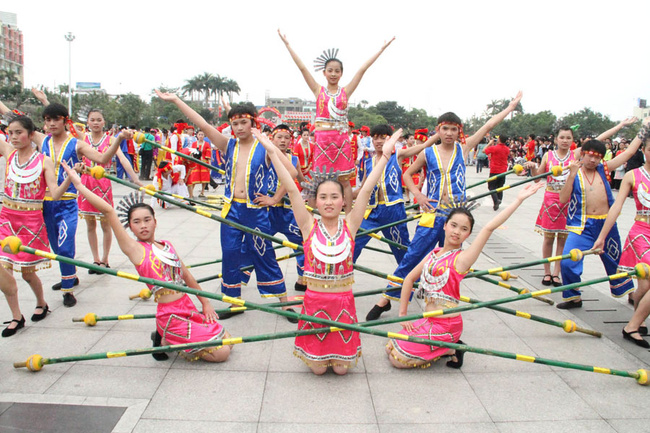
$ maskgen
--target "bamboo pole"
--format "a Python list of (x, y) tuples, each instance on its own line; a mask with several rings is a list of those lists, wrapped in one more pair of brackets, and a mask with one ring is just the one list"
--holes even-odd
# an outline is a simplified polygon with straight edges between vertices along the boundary
[(514, 173), (518, 175), (523, 172), (524, 168), (519, 164), (515, 164), (512, 169), (507, 171), (503, 173), (497, 174), (486, 179), (470, 185), (466, 186), (466, 190), (470, 189), (475, 187), (495, 180), (499, 178), (504, 177), (510, 174)]
[(222, 174), (225, 174), (225, 171), (219, 168), (206, 163), (198, 159), (194, 158), (190, 156), (177, 151), (175, 151), (168, 147), (162, 145), (154, 141), (148, 140), (145, 137), (145, 135), (137, 131), (133, 136), (133, 140), (139, 144), (146, 142), (158, 148), (200, 165), (209, 169), (214, 170)]
[(561, 175), (564, 169), (560, 166), (554, 166), (550, 171), (539, 175), (530, 177), (525, 180), (509, 185), (505, 185), (499, 188), (483, 193), (468, 198), (467, 201), (473, 201), (495, 193), (501, 192), (508, 189), (539, 179), (541, 179), (550, 175), (557, 176)]

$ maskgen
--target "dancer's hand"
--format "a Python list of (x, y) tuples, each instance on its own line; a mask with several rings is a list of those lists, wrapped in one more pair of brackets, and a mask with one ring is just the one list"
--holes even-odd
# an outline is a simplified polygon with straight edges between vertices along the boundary
[(43, 90), (32, 87), (31, 91), (38, 101), (39, 100), (43, 105), (47, 105), (50, 103), (49, 102), (46, 95)]
[(276, 153), (276, 146), (272, 143), (268, 137), (256, 128), (251, 129), (252, 134), (262, 145), (269, 155)]
[(638, 120), (638, 118), (633, 116), (622, 121), (621, 123), (624, 127), (629, 126), (635, 124)]
[(421, 191), (419, 191), (414, 194), (414, 198), (420, 206), (420, 210), (423, 212), (435, 212), (435, 207), (430, 204), (439, 202), (434, 199), (430, 199), (425, 196)]
[(154, 89), (154, 91), (158, 97), (164, 101), (169, 102), (173, 102), (180, 99), (179, 98), (177, 94), (172, 93), (162, 92), (158, 89)]
[(253, 201), (255, 204), (267, 207), (271, 207), (278, 203), (276, 201), (273, 197), (259, 193), (255, 193), (255, 198)]
[(203, 306), (203, 313), (206, 319), (206, 322), (210, 323), (214, 323), (219, 318), (213, 307), (210, 303), (205, 303)]
[(517, 107), (521, 100), (523, 96), (523, 95), (522, 91), (519, 91), (513, 100), (509, 103), (508, 108), (509, 111), (514, 111)]
[(384, 42), (384, 44), (381, 49), (382, 53), (395, 39), (395, 37), (394, 37), (387, 42)]
[(582, 162), (578, 160), (572, 160), (568, 167), (569, 169), (569, 175), (571, 176), (575, 176), (580, 168), (582, 167)]
[(81, 185), (81, 179), (75, 170), (68, 165), (65, 161), (61, 161), (61, 165), (64, 169), (66, 173), (68, 178), (70, 178), (72, 184), (76, 187), (80, 185)]
[(401, 136), (403, 131), (400, 127), (400, 129), (396, 130), (393, 134), (386, 142), (383, 147), (382, 152), (385, 157), (389, 160), (393, 152), (395, 145)]
[(278, 30), (278, 34), (283, 42), (286, 46), (289, 46), (289, 43), (286, 37), (286, 35), (283, 35), (280, 30), (279, 28)]
[(593, 250), (597, 250), (597, 254), (601, 254), (604, 252), (603, 251), (605, 240), (604, 238), (599, 237), (594, 243), (594, 244), (591, 249)]
[(533, 195), (540, 189), (543, 187), (545, 187), (546, 183), (544, 182), (541, 182), (537, 183), (529, 183), (521, 190), (520, 191), (518, 195), (518, 200), (523, 201), (529, 197)]
[(403, 321), (405, 322), (400, 322), (401, 327), (402, 326), (404, 330), (410, 332), (414, 331), (413, 323), (410, 321)]

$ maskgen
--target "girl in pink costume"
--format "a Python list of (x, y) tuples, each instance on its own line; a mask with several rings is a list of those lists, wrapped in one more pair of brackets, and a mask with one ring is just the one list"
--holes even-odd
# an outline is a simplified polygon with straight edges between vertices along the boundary
[(352, 206), (352, 191), (350, 180), (355, 174), (355, 162), (352, 152), (348, 129), (348, 100), (356, 89), (366, 71), (392, 42), (394, 38), (384, 44), (380, 50), (362, 65), (349, 84), (344, 87), (338, 85), (343, 72), (343, 66), (341, 61), (335, 57), (338, 50), (330, 50), (319, 57), (315, 63), (317, 72), (322, 70), (327, 82), (327, 86), (320, 86), (299, 57), (290, 46), (286, 37), (278, 30), (279, 35), (286, 46), (292, 58), (298, 67), (316, 100), (315, 144), (313, 160), (313, 165), (316, 170), (334, 170), (339, 172), (339, 180), (344, 187), (345, 203), (345, 209), (349, 211)]
[[(603, 250), (606, 237), (620, 215), (624, 203), (630, 192), (632, 192), (636, 208), (635, 221), (626, 239), (619, 263), (619, 271), (631, 271), (637, 263), (645, 263), (650, 265), (650, 117), (644, 119), (644, 123), (637, 136), (643, 141), (642, 146), (645, 158), (645, 165), (625, 174), (615, 201), (610, 210), (600, 234), (593, 247)], [(638, 279), (638, 286), (632, 297), (634, 303), (635, 311), (631, 319), (622, 330), (623, 337), (641, 347), (650, 349), (650, 344), (641, 336), (649, 334), (644, 322), (650, 313), (650, 296), (647, 292), (650, 288), (650, 281), (643, 279)]]
[[(4, 195), (0, 212), (0, 240), (10, 236), (17, 236), (25, 246), (49, 252), (49, 243), (43, 218), (42, 207), (47, 187), (55, 200), (61, 197), (71, 182), (67, 180), (57, 187), (52, 160), (31, 147), (35, 126), (30, 117), (20, 116), (10, 121), (7, 130), (10, 144), (0, 138), (0, 155), (6, 158), (6, 165), (4, 185)], [(13, 318), (2, 332), (2, 337), (12, 336), (25, 325), (25, 319), (21, 313), (19, 306), (17, 284), (12, 274), (12, 269), (21, 272), (23, 278), (31, 287), (37, 299), (37, 306), (30, 320), (39, 321), (45, 318), (49, 309), (44, 297), (42, 283), (36, 273), (37, 270), (49, 267), (49, 260), (38, 256), (22, 252), (15, 255), (0, 250), (0, 289), (7, 299)]]
[[(202, 290), (195, 279), (179, 258), (171, 243), (163, 240), (159, 241), (155, 240), (155, 231), (157, 224), (153, 209), (144, 203), (136, 203), (129, 207), (124, 227), (114, 208), (85, 187), (78, 175), (68, 167), (64, 166), (67, 174), (79, 192), (106, 217), (114, 233), (120, 248), (133, 264), (139, 275), (181, 285), (185, 283), (191, 289)], [(202, 313), (198, 311), (187, 294), (148, 284), (157, 303), (156, 322), (157, 334), (161, 337), (158, 341), (154, 339), (155, 344), (168, 344), (173, 345), (222, 339), (230, 336), (217, 320), (218, 316), (207, 298), (197, 297), (202, 305)], [(205, 348), (184, 350), (181, 355), (191, 361), (199, 359), (210, 362), (223, 362), (229, 357), (231, 346), (214, 346)], [(127, 224), (137, 239), (135, 241), (125, 229)]]
[[(461, 249), (462, 244), (470, 235), (475, 221), (470, 212), (463, 207), (451, 210), (444, 226), (445, 236), (444, 246), (433, 250), (425, 259), (408, 274), (404, 280), (401, 293), (399, 316), (406, 316), (411, 295), (415, 282), (420, 278), (419, 289), (423, 294), (426, 301), (426, 311), (431, 311), (458, 306), (460, 295), (460, 283), (477, 259), (492, 233), (510, 217), (525, 199), (533, 195), (543, 184), (527, 184), (515, 201), (486, 224), (469, 247), (465, 250)], [(391, 339), (385, 348), (390, 361), (395, 368), (411, 368), (418, 367), (425, 368), (444, 355), (451, 354), (457, 359), (447, 362), (448, 367), (461, 368), (463, 361), (463, 352), (440, 347), (416, 343), (398, 339)], [(403, 322), (401, 334), (433, 340), (463, 344), (460, 340), (463, 328), (462, 318), (459, 312), (439, 317), (422, 318), (414, 322)]]
[[(302, 233), (305, 258), (304, 275), (307, 287), (301, 313), (346, 323), (357, 323), (354, 298), (352, 292), (354, 238), (361, 224), (372, 191), (377, 183), (401, 133), (401, 128), (385, 143), (382, 156), (359, 192), (355, 205), (344, 219), (339, 216), (345, 200), (343, 188), (336, 178), (336, 172), (332, 178), (314, 179), (310, 191), (316, 195), (316, 207), (320, 214), (320, 219), (315, 219), (305, 206), (302, 196), (282, 162), (277, 149), (267, 137), (254, 130), (254, 134), (269, 155), (282, 185), (287, 189), (297, 223)], [(362, 353), (358, 332), (341, 331), (296, 337), (294, 354), (303, 360), (311, 369), (314, 374), (321, 375), (331, 366), (336, 374), (344, 375)], [(298, 325), (299, 330), (318, 328), (324, 326), (301, 320)]]

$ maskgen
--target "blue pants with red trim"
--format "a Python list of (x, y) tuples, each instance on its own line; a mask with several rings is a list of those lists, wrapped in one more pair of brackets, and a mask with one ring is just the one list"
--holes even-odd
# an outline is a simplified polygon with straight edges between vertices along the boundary
[[(446, 220), (444, 217), (436, 217), (434, 223), (433, 227), (418, 226), (406, 254), (399, 264), (393, 275), (403, 278), (407, 276), (426, 256), (430, 252), (438, 245), (443, 245), (445, 236), (443, 228)], [(399, 300), (401, 295), (401, 287), (386, 292), (382, 295), (388, 299)], [(401, 286), (399, 283), (390, 282), (388, 287), (392, 287)]]
[[(226, 224), (221, 224), (222, 268), (222, 293), (228, 296), (237, 297), (241, 296), (241, 285), (243, 273), (239, 270), (246, 262), (243, 251), (248, 251), (247, 256), (251, 259), (257, 273), (257, 287), (262, 297), (277, 297), (286, 296), (286, 289), (283, 276), (275, 257), (275, 251), (270, 241), (255, 235), (243, 232)], [(226, 219), (248, 227), (256, 229), (264, 233), (271, 234), (271, 230), (267, 208), (248, 208), (246, 204), (233, 201)]]
[[(600, 219), (588, 218), (583, 231), (580, 235), (570, 232), (568, 236), (564, 247), (563, 254), (567, 254), (573, 249), (578, 249), (582, 251), (590, 249), (599, 235), (606, 219)], [(607, 275), (616, 275), (622, 248), (619, 234), (616, 223), (610, 231), (605, 240), (604, 251), (600, 256)], [(583, 269), (583, 260), (575, 262), (569, 259), (566, 259), (561, 262), (561, 272), (563, 284), (570, 284), (580, 282)], [(629, 277), (610, 280), (610, 291), (613, 297), (622, 297), (635, 289), (632, 281)], [(568, 301), (580, 299), (580, 290), (574, 289), (562, 292), (563, 299)]]
[[(395, 221), (401, 220), (406, 218), (406, 211), (403, 203), (399, 203), (391, 206), (387, 206), (383, 204), (377, 205), (370, 213), (367, 218), (362, 221), (360, 228), (362, 230), (368, 230), (388, 224)], [(406, 222), (398, 225), (382, 230), (383, 236), (387, 239), (409, 247), (410, 244), (409, 235)], [(356, 262), (363, 249), (372, 237), (367, 236), (359, 236), (355, 239), (354, 262)], [(407, 251), (391, 245), (389, 246), (399, 266)]]
[[(76, 251), (76, 235), (78, 220), (78, 208), (77, 199), (71, 200), (43, 201), (43, 215), (51, 248), (55, 254), (74, 259)], [(61, 277), (62, 292), (72, 292), (76, 276), (76, 267), (70, 264), (59, 262)]]

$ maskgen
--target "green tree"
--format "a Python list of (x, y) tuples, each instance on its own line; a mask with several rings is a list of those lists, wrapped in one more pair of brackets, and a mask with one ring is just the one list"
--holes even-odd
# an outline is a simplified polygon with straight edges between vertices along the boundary
[(556, 126), (565, 125), (571, 126), (579, 124), (580, 126), (576, 132), (580, 136), (596, 136), (605, 131), (613, 127), (616, 123), (601, 113), (595, 112), (589, 108), (586, 107), (581, 110), (570, 114), (559, 119)]

